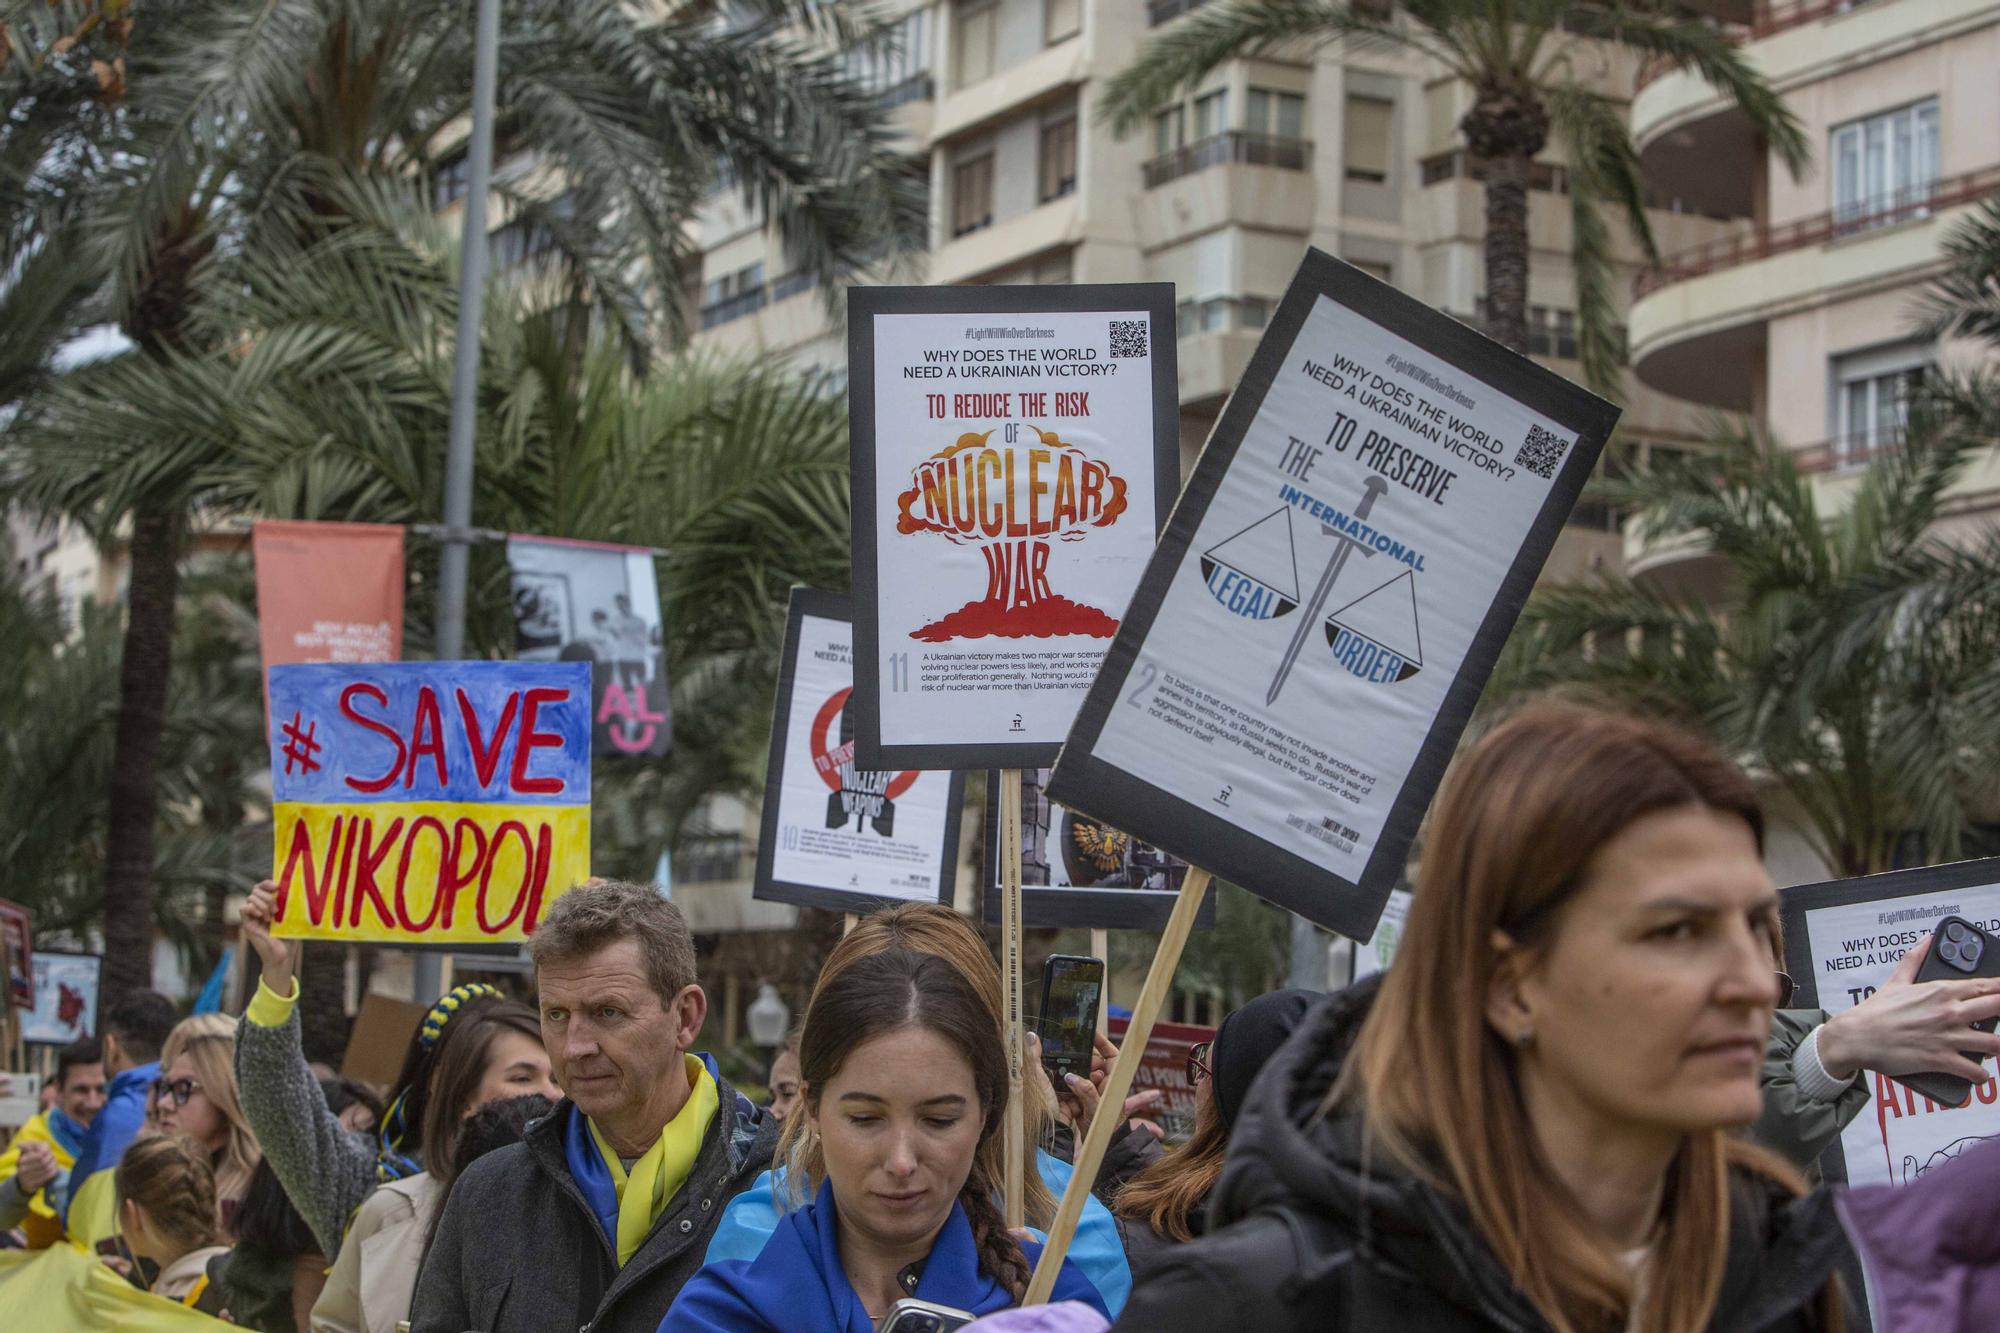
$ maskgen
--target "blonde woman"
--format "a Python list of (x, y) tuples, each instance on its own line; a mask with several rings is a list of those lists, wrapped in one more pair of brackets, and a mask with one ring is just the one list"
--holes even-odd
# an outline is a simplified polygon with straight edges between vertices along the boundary
[(131, 1255), (152, 1261), (159, 1269), (150, 1291), (163, 1298), (215, 1314), (220, 1308), (219, 1291), (210, 1281), (209, 1262), (230, 1253), (218, 1226), (214, 1179), (204, 1146), (177, 1135), (159, 1134), (137, 1140), (127, 1149), (114, 1173), (120, 1231)]
[(1778, 899), (1762, 860), (1763, 822), (1754, 788), (1738, 768), (1705, 743), (1651, 721), (1541, 704), (1503, 723), (1461, 756), (1431, 818), (1412, 906), (1394, 968), (1318, 1004), (1267, 1066), (1236, 1125), (1204, 1239), (1177, 1247), (1152, 1268), (1116, 1327), (1149, 1333), (1316, 1330), (1549, 1330), (1566, 1333), (1836, 1333), (1845, 1320), (1834, 1271), (1847, 1245), (1825, 1196), (1803, 1197), (1795, 1170), (1734, 1134), (1760, 1114), (1759, 1071), (1779, 989), (1771, 958)]
[(162, 1072), (153, 1090), (154, 1119), (164, 1133), (182, 1135), (201, 1145), (210, 1155), (219, 1230), (234, 1239), (234, 1215), (260, 1159), (258, 1145), (241, 1109), (234, 1067), (235, 1022), (223, 1015), (203, 1015), (188, 1019), (176, 1027), (163, 1051)]

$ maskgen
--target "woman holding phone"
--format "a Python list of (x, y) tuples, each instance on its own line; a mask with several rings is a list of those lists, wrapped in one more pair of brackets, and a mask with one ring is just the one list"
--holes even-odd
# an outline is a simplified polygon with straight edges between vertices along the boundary
[[(867, 1333), (906, 1297), (977, 1315), (1018, 1305), (1041, 1247), (1005, 1229), (997, 1199), (1008, 1084), (1007, 1056), (982, 999), (969, 979), (938, 957), (896, 949), (864, 958), (820, 980), (810, 1003), (800, 1044), (803, 1105), (786, 1123), (780, 1151), (790, 1162), (786, 1216), (756, 1258), (713, 1261), (685, 1285), (660, 1327), (661, 1333)], [(1077, 1300), (1105, 1312), (1095, 1288), (1065, 1259), (1054, 1298)]]
[(1760, 1114), (1759, 1070), (1779, 991), (1770, 948), (1778, 901), (1762, 860), (1763, 819), (1750, 781), (1710, 745), (1650, 721), (1543, 703), (1504, 722), (1462, 755), (1433, 814), (1402, 948), (1388, 973), (1319, 1004), (1267, 1068), (1237, 1125), (1224, 1175), (1210, 1204), (1210, 1235), (1163, 1257), (1115, 1326), (1122, 1330), (1555, 1330), (1559, 1333), (1820, 1333), (1845, 1323), (1835, 1266), (1848, 1250), (1828, 1199), (1802, 1193), (1795, 1170), (1733, 1134)]

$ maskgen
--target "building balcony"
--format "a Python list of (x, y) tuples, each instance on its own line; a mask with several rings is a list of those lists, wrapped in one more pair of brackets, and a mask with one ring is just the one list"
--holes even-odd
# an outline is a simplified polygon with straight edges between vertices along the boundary
[(929, 261), (928, 280), (932, 285), (949, 285), (967, 281), (1057, 248), (1073, 246), (1084, 238), (1080, 197), (1071, 193), (1017, 215), (963, 233), (934, 250)]
[(936, 102), (936, 113), (930, 127), (929, 140), (932, 145), (958, 138), (1010, 117), (1023, 108), (1044, 103), (1061, 90), (1082, 84), (1089, 72), (1086, 43), (1067, 40), (979, 82), (950, 91)]
[(919, 72), (881, 91), (877, 96), (877, 103), (884, 110), (891, 110), (911, 103), (932, 101), (935, 94), (935, 83), (930, 72)]
[(699, 309), (699, 325), (704, 331), (754, 315), (768, 304), (766, 287), (759, 286), (729, 298), (703, 306)]
[(1629, 318), (1631, 362), (1641, 381), (1668, 394), (1732, 411), (1747, 412), (1755, 408), (1766, 325), (1773, 318), (1922, 281), (1939, 266), (1943, 238), (1979, 200), (2000, 191), (2000, 166), (1991, 166), (1855, 206), (1828, 211), (1771, 227), (1751, 227), (1667, 257), (1657, 269), (1639, 275)]
[(1207, 168), (1233, 163), (1300, 171), (1306, 171), (1311, 163), (1313, 146), (1311, 140), (1240, 131), (1226, 131), (1190, 143), (1147, 161), (1142, 168), (1145, 187), (1150, 190)]

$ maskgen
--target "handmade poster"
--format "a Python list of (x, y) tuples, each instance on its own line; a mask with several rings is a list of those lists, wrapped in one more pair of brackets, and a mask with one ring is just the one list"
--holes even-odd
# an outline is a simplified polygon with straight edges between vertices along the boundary
[(430, 944), (515, 942), (529, 934), (555, 898), (590, 876), (590, 668), (586, 662), (476, 662), (279, 666), (269, 672), (277, 909), (274, 933), (284, 937)]
[(301, 662), (378, 662), (399, 660), (402, 649), (404, 594), (404, 530), (397, 525), (267, 520), (254, 523), (252, 530), (260, 640), (264, 667)]
[[(1162, 929), (1187, 871), (1186, 863), (1082, 814), (1049, 801), (1046, 790), (1049, 769), (1026, 770), (1022, 775), (1022, 845), (1023, 923), (1025, 928)], [(1000, 846), (998, 800), (999, 773), (989, 774), (985, 815), (984, 918), (988, 926), (1000, 924)], [(1213, 926), (1215, 897), (1205, 897), (1196, 928)]]
[(1101, 286), (938, 288), (858, 287), (849, 290), (850, 425), (853, 483), (857, 754), (863, 763), (885, 768), (1027, 768), (1051, 764), (1119, 623), (1178, 487), (1178, 411), (1172, 288), (1168, 283)]
[(1619, 413), (1612, 405), (1331, 256), (1309, 252), (1201, 456), (1051, 777), (1050, 795), (1353, 939), (1368, 939), (1493, 663)]
[(1356, 981), (1387, 970), (1399, 949), (1411, 899), (1409, 891), (1398, 889), (1391, 892), (1371, 938), (1365, 942), (1356, 942), (1352, 978)]
[(593, 746), (599, 756), (666, 756), (672, 747), (671, 709), (653, 550), (591, 542), (510, 535), (507, 545), (516, 628), (516, 657), (523, 661), (573, 661), (591, 664)]
[[(1792, 1006), (1840, 1013), (1874, 994), (1906, 952), (1931, 933), (1942, 918), (1956, 915), (1990, 932), (2000, 932), (2000, 859), (1989, 859), (1795, 887), (1781, 893), (1789, 969), (1799, 988)], [(1828, 1178), (1854, 1184), (1907, 1183), (2000, 1132), (2000, 1084), (1989, 1061), (1986, 1078), (1964, 1106), (1946, 1107), (1883, 1075), (1864, 1070), (1871, 1101), (1823, 1157), (1821, 1166)]]
[[(1169, 1145), (1183, 1144), (1192, 1136), (1196, 1111), (1196, 1084), (1188, 1079), (1187, 1054), (1197, 1044), (1214, 1040), (1216, 1029), (1207, 1026), (1157, 1022), (1152, 1027), (1142, 1059), (1131, 1088), (1132, 1094), (1155, 1089), (1163, 1094), (1155, 1116)], [(1122, 1045), (1130, 1020), (1114, 1016), (1107, 1022), (1107, 1035), (1114, 1044)]]
[(853, 637), (849, 599), (813, 589), (793, 589), (774, 710), (753, 897), (860, 914), (902, 901), (953, 902), (964, 775), (951, 770), (869, 770), (859, 765), (855, 747)]
[(25, 906), (0, 898), (0, 977), (5, 983), (5, 1001), (0, 1007), (2, 1013), (7, 1004), (17, 1008), (33, 1006), (36, 998), (31, 979), (31, 956), (33, 948), (32, 916)]
[(23, 1041), (63, 1046), (96, 1032), (100, 989), (101, 959), (99, 955), (37, 949), (32, 956), (32, 977), (36, 1000), (32, 1012), (22, 1015)]

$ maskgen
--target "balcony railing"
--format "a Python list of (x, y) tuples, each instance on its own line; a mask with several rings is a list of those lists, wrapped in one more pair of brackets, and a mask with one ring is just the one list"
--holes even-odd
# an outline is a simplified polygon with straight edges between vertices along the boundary
[(1147, 9), (1150, 26), (1158, 26), (1203, 6), (1209, 0), (1148, 0)]
[(1816, 474), (1860, 469), (1882, 458), (1901, 451), (1904, 440), (1904, 427), (1897, 426), (1828, 440), (1791, 450), (1793, 465), (1799, 473)]
[[(1779, 32), (1872, 3), (1883, 3), (1887, 0), (1756, 0), (1750, 24), (1715, 23), (1716, 27), (1734, 43), (1765, 38)], [(1636, 78), (1636, 88), (1642, 88), (1680, 67), (1679, 62), (1668, 57), (1652, 56), (1643, 63)]]
[(934, 95), (934, 80), (929, 72), (919, 72), (885, 89), (877, 95), (878, 106), (885, 111), (910, 103), (933, 100)]
[(1268, 166), (1292, 170), (1306, 170), (1312, 156), (1312, 141), (1243, 131), (1227, 131), (1194, 142), (1151, 159), (1143, 165), (1145, 187), (1151, 189), (1206, 168), (1227, 163)]
[(1821, 244), (1865, 231), (1925, 217), (1932, 213), (2000, 192), (2000, 164), (1893, 192), (1773, 227), (1756, 227), (1665, 257), (1658, 268), (1639, 273), (1634, 284), (1635, 299), (1689, 278)]
[(700, 310), (700, 326), (704, 331), (754, 314), (767, 305), (767, 289), (761, 285), (735, 296), (704, 306)]
[(787, 274), (775, 280), (769, 287), (771, 303), (777, 303), (812, 289), (817, 285), (817, 275), (809, 270)]

